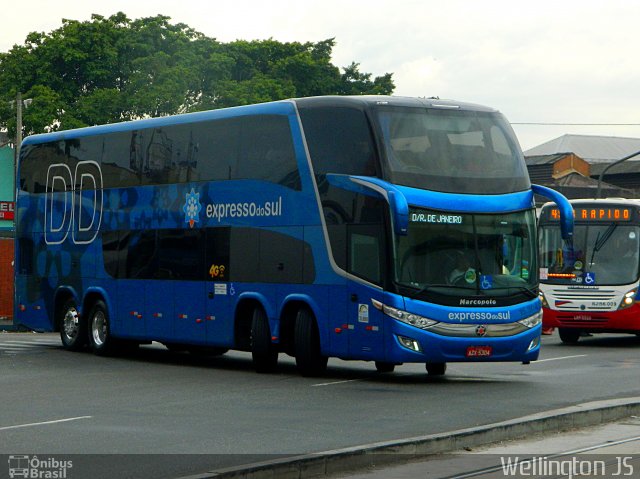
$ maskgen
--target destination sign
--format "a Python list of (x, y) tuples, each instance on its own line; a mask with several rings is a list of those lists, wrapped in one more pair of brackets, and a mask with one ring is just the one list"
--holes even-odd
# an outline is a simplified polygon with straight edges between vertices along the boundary
[[(591, 222), (631, 221), (633, 209), (624, 207), (578, 207), (574, 209), (574, 216), (575, 220)], [(549, 218), (552, 220), (560, 220), (560, 211), (556, 208), (552, 208), (549, 213)]]
[(411, 222), (425, 223), (444, 224), (462, 224), (463, 220), (463, 217), (459, 215), (451, 215), (436, 213), (411, 213), (410, 218)]

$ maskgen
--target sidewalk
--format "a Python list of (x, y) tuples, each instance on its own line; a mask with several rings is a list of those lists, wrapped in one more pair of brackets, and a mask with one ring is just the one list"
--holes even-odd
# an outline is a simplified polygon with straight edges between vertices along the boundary
[(583, 476), (600, 478), (617, 477), (640, 477), (640, 417), (632, 416), (618, 422), (560, 433), (541, 435), (524, 440), (507, 441), (497, 444), (428, 457), (423, 460), (394, 466), (371, 468), (365, 471), (332, 475), (333, 479), (411, 479), (478, 478), (533, 477), (537, 478)]

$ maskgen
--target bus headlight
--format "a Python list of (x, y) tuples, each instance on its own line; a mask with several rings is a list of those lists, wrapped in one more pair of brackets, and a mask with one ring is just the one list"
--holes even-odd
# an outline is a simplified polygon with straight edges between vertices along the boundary
[(378, 301), (372, 299), (372, 304), (386, 315), (392, 318), (418, 328), (421, 329), (428, 329), (439, 322), (419, 315), (418, 315), (388, 306)]
[(631, 290), (625, 294), (618, 308), (618, 310), (620, 310), (625, 309), (630, 307), (634, 304), (637, 291), (636, 289)]
[(541, 290), (539, 293), (539, 298), (544, 308), (549, 308), (549, 305), (543, 292)]
[(518, 321), (521, 324), (530, 329), (538, 325), (542, 322), (542, 318), (543, 314), (541, 310), (535, 314), (522, 320)]

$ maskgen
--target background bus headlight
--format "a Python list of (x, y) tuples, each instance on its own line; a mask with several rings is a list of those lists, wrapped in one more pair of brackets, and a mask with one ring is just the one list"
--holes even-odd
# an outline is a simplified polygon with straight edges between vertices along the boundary
[(635, 302), (637, 291), (638, 290), (634, 289), (626, 293), (623, 298), (618, 308), (618, 310), (620, 310), (628, 308), (632, 306)]

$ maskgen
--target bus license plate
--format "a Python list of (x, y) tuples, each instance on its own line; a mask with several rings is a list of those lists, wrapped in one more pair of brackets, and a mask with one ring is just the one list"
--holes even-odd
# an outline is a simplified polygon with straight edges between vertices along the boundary
[(469, 346), (466, 351), (466, 357), (470, 358), (475, 357), (490, 357), (492, 353), (492, 346)]

